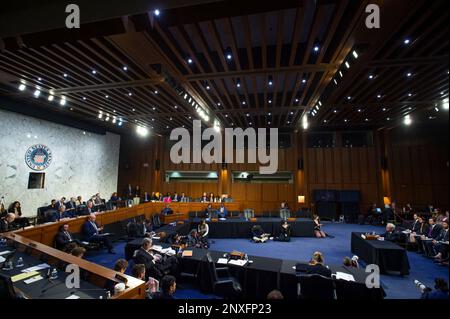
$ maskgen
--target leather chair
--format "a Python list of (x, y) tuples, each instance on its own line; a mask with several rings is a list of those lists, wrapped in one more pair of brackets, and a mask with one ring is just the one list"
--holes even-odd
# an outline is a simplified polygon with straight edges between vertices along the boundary
[(302, 275), (298, 276), (299, 284), (299, 295), (300, 299), (328, 300), (332, 300), (335, 299), (335, 288), (333, 279), (329, 278), (319, 275), (313, 274), (315, 275)]
[(231, 276), (227, 267), (216, 268), (215, 263), (212, 258), (210, 253), (207, 253), (205, 257), (207, 265), (209, 277), (212, 287), (212, 292), (217, 295), (221, 296), (225, 298), (238, 298), (242, 293), (242, 288), (240, 284), (237, 279)]

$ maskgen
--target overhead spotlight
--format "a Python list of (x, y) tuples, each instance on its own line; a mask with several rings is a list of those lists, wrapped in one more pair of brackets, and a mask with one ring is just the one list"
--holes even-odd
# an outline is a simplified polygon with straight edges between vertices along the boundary
[(102, 111), (99, 111), (98, 118), (101, 119), (103, 118), (103, 114)]
[(64, 96), (62, 97), (61, 97), (60, 101), (60, 105), (63, 106), (66, 104), (66, 100)]
[(109, 114), (106, 114), (105, 122), (106, 120), (108, 122), (110, 119)]
[(88, 99), (85, 97), (82, 98), (84, 101)]
[(268, 114), (268, 116), (271, 116), (272, 115), (270, 111)]
[(65, 73), (64, 72), (63, 77), (67, 78), (69, 76), (67, 75), (69, 74)]
[(327, 123), (327, 122), (326, 118), (324, 121), (323, 119), (323, 123)]
[[(148, 129), (146, 127), (140, 126), (139, 125), (136, 127), (136, 131), (138, 135), (142, 137), (146, 137), (148, 134)], [(168, 129), (168, 126), (167, 127)]]
[(344, 119), (344, 122), (347, 123), (348, 121), (348, 119)]
[(50, 101), (50, 102), (54, 100), (54, 96), (50, 94), (48, 97), (48, 101)]
[(297, 99), (296, 97), (295, 102), (298, 103), (299, 101), (298, 97)]
[(442, 103), (442, 108), (447, 111), (449, 110), (449, 99), (447, 98), (448, 99), (444, 99)]
[(117, 121), (115, 116), (114, 115), (112, 122), (114, 124), (116, 124), (116, 120)]
[(123, 124), (123, 123), (122, 119), (119, 119), (118, 126), (122, 126)]
[(268, 103), (271, 104), (272, 104), (272, 100), (269, 100)]
[(24, 91), (26, 88), (25, 84), (20, 84), (18, 88), (20, 91)]
[(303, 79), (302, 82), (304, 84), (308, 81), (305, 79)]
[(405, 39), (404, 42), (405, 46), (406, 45), (410, 44), (410, 39)]
[(437, 112), (439, 112), (439, 108), (437, 107), (436, 107), (433, 109)]
[(371, 80), (375, 77), (373, 75), (369, 75), (369, 79)]
[(43, 80), (41, 79), (43, 78), (39, 77), (36, 79), (40, 82)]
[(351, 100), (352, 98), (353, 97), (349, 96), (348, 95), (347, 100)]
[(39, 91), (41, 90), (36, 89), (34, 93), (33, 94), (35, 98), (38, 98), (41, 92)]
[(333, 112), (334, 112), (335, 114), (339, 112), (335, 109)]
[(268, 83), (269, 86), (272, 86), (273, 84), (272, 80), (271, 82), (270, 80)]
[(316, 45), (313, 50), (315, 51), (313, 52), (318, 52), (320, 49), (321, 48), (317, 45)]
[(386, 110), (386, 108), (382, 108), (382, 111), (385, 112)]
[(108, 99), (110, 97), (107, 95), (105, 95), (105, 98)]
[(389, 117), (385, 120), (390, 121), (392, 119)]
[(157, 16), (161, 15), (160, 14), (160, 10), (159, 9), (155, 9), (154, 11), (154, 15)]
[(359, 55), (357, 52), (358, 51), (353, 50), (352, 54), (355, 59), (358, 59)]
[(411, 115), (406, 115), (404, 118), (404, 124), (408, 126), (412, 124), (412, 120), (410, 116)]
[(127, 71), (128, 70), (127, 66), (123, 66), (122, 70), (123, 68), (123, 71)]
[(345, 67), (346, 65), (347, 69), (350, 69), (350, 65), (349, 62), (345, 62)]
[(227, 60), (232, 60), (232, 55), (231, 54), (227, 54), (226, 58), (227, 56)]
[(129, 91), (128, 96), (132, 96), (132, 93), (130, 92)]
[(409, 92), (408, 97), (412, 97), (412, 93), (410, 93)]
[(244, 105), (246, 105), (246, 102), (244, 101), (241, 103)]
[(376, 96), (378, 97), (376, 98), (381, 99), (382, 96), (380, 94)]
[(158, 94), (159, 92), (156, 90), (155, 89), (154, 94)]
[(239, 88), (240, 88), (241, 85), (239, 81), (236, 85), (238, 89)]
[(290, 114), (291, 115), (293, 115), (295, 113), (291, 111)]
[(370, 120), (367, 118), (364, 120), (367, 122)]
[(178, 109), (178, 106), (175, 105), (174, 108), (177, 109)]
[(93, 73), (91, 74), (95, 74), (94, 75), (98, 72), (95, 70), (90, 71)]
[(194, 61), (190, 58), (187, 60), (188, 64), (192, 64), (193, 62)]
[(362, 111), (362, 109), (358, 109), (357, 112), (361, 113)]
[(406, 74), (407, 77), (411, 77), (412, 76), (412, 72), (411, 74), (410, 72)]
[(185, 101), (188, 97), (188, 95), (186, 93), (184, 96)]
[(251, 115), (248, 113), (245, 115), (248, 117)]
[(218, 101), (217, 106), (221, 106), (221, 103), (219, 102)]

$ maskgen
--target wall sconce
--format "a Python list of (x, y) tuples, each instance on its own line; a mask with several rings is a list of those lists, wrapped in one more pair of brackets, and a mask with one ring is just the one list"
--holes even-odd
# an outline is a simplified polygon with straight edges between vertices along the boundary
[(305, 204), (305, 196), (301, 195), (299, 195), (298, 198), (298, 203), (301, 204)]
[(391, 201), (389, 197), (385, 197), (383, 198), (384, 204), (385, 205), (391, 205)]

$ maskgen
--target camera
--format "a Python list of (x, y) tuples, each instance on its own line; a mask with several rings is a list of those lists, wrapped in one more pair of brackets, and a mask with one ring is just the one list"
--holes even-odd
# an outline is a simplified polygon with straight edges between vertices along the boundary
[(424, 284), (417, 280), (415, 280), (414, 283), (416, 286), (416, 287), (420, 289), (422, 293), (433, 290), (429, 288), (424, 285)]

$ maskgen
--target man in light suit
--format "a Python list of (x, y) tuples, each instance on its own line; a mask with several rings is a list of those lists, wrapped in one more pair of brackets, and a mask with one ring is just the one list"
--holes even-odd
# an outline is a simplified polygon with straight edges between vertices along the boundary
[(115, 254), (112, 244), (108, 236), (104, 236), (101, 234), (99, 234), (103, 231), (103, 227), (99, 227), (97, 223), (96, 222), (96, 216), (93, 212), (89, 216), (87, 221), (83, 224), (82, 229), (82, 233), (85, 241), (103, 243), (107, 248), (109, 253), (111, 254)]

